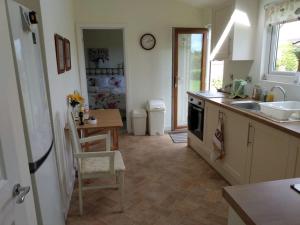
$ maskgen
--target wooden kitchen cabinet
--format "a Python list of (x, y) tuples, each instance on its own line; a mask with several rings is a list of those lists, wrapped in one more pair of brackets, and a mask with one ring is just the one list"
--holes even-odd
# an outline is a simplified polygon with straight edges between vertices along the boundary
[(298, 151), (297, 158), (296, 162), (295, 173), (294, 177), (300, 177), (300, 158), (299, 149)]
[[(213, 10), (213, 15), (212, 36), (212, 47), (211, 51), (215, 47), (221, 36), (226, 26), (229, 21), (232, 14), (234, 10), (234, 5), (232, 4), (223, 5)], [(230, 35), (228, 35), (221, 47), (215, 58), (216, 59), (220, 59), (220, 60), (229, 58), (231, 54), (230, 51), (231, 38)]]
[(223, 168), (225, 172), (229, 174), (231, 183), (234, 184), (244, 184), (248, 182), (247, 177), (250, 175), (248, 174), (250, 164), (247, 160), (247, 156), (251, 154), (251, 149), (248, 148), (248, 133), (249, 119), (245, 117), (231, 111), (222, 108), (221, 113), (223, 114), (224, 122), (224, 137), (225, 157), (222, 161)]
[(252, 149), (250, 178), (249, 179), (250, 183), (255, 183), (265, 181), (277, 180), (282, 179), (293, 177), (293, 175), (289, 172), (294, 166), (296, 156), (296, 152), (290, 144), (290, 139), (291, 137), (287, 134), (280, 131), (269, 126), (264, 125), (255, 121), (251, 121), (253, 130), (254, 128), (253, 137), (251, 141)]
[(294, 148), (296, 152), (295, 162), (294, 175), (293, 177), (300, 177), (300, 140), (295, 138), (294, 139), (294, 143), (296, 147), (294, 147)]
[[(243, 184), (252, 183), (297, 177), (300, 177), (300, 139), (288, 133), (275, 128), (270, 125), (266, 125), (258, 120), (252, 119), (243, 114), (227, 108), (221, 105), (209, 101), (205, 101), (205, 109), (204, 136), (202, 141), (190, 132), (188, 132), (189, 141), (189, 146), (199, 154), (227, 180), (230, 184)], [(224, 122), (224, 133), (225, 155), (224, 159), (215, 161), (211, 159), (210, 155), (213, 150), (213, 137), (218, 125), (218, 117), (223, 114)]]
[(229, 4), (225, 4), (217, 7), (213, 9), (212, 28), (212, 50), (214, 49), (226, 27), (229, 22), (232, 15), (235, 10), (245, 13), (249, 19), (250, 25), (251, 26), (247, 26), (236, 23), (233, 24), (230, 31), (218, 52), (215, 57), (215, 60), (223, 60), (227, 59), (232, 60), (253, 60), (255, 52), (253, 46), (255, 44), (257, 31), (256, 30), (257, 26), (258, 6), (258, 0), (236, 0)]
[(215, 132), (217, 128), (218, 122), (218, 118), (219, 112), (221, 109), (222, 108), (218, 106), (207, 102), (205, 104), (205, 114), (204, 133), (204, 142), (206, 147), (205, 150), (207, 155), (209, 155), (211, 150), (213, 149), (213, 137)]
[(249, 120), (245, 117), (210, 103), (206, 103), (205, 112), (206, 116), (205, 125), (205, 144), (207, 148), (207, 155), (213, 148), (213, 137), (215, 132), (218, 125), (218, 120), (219, 116), (223, 116), (224, 120), (224, 140), (225, 154), (226, 154), (224, 159), (211, 162), (215, 167), (219, 168), (219, 172), (232, 184), (239, 184), (248, 183), (247, 175), (249, 164), (247, 161), (247, 157), (249, 153), (247, 145), (248, 132), (248, 128)]

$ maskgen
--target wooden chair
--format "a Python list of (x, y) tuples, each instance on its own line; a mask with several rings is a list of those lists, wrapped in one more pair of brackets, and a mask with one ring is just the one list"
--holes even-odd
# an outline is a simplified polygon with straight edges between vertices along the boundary
[[(71, 111), (69, 109), (68, 114), (68, 124), (70, 131), (73, 149), (74, 157), (76, 158), (78, 166), (78, 174), (79, 196), (79, 205), (80, 215), (84, 214), (83, 213), (83, 198), (82, 193), (84, 190), (99, 189), (115, 188), (119, 189), (120, 193), (120, 199), (121, 211), (123, 211), (124, 180), (124, 175), (125, 167), (122, 156), (120, 151), (111, 151), (110, 133), (106, 134), (98, 135), (85, 138), (79, 138), (74, 119)], [(106, 151), (92, 152), (83, 152), (82, 149), (81, 144), (89, 142), (98, 141), (101, 140), (106, 140)], [(93, 186), (89, 185), (84, 187), (83, 179), (93, 179), (102, 178), (104, 177), (110, 177), (115, 178), (116, 184), (111, 185)]]

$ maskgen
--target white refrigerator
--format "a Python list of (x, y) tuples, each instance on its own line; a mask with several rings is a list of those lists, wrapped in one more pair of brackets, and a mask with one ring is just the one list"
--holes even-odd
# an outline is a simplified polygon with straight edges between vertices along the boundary
[(8, 0), (8, 7), (11, 36), (14, 50), (15, 64), (16, 70), (22, 109), (23, 122), (25, 130), (26, 142), (28, 151), (29, 165), (30, 170), (36, 210), (39, 225), (64, 225), (64, 213), (62, 209), (61, 194), (56, 159), (50, 115), (45, 82), (38, 28), (37, 24), (31, 24), (29, 17), (30, 10), (12, 0)]

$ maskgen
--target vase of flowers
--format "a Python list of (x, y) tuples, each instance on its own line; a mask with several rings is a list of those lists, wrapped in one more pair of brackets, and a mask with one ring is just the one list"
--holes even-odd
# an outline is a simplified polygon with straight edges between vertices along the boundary
[(83, 105), (84, 101), (84, 99), (80, 94), (78, 91), (74, 91), (74, 93), (73, 94), (69, 94), (67, 97), (68, 104), (72, 107), (73, 114), (75, 119), (78, 119), (80, 109), (80, 105)]

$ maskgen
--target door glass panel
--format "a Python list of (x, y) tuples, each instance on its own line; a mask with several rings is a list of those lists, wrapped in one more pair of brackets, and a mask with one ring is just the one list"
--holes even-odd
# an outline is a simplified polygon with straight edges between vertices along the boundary
[(179, 127), (187, 125), (188, 97), (186, 93), (188, 91), (193, 91), (193, 92), (201, 90), (201, 86), (202, 70), (201, 72), (202, 62), (203, 38), (203, 34), (196, 33), (194, 34), (178, 34), (178, 78), (177, 97), (178, 95), (177, 104), (177, 124)]

